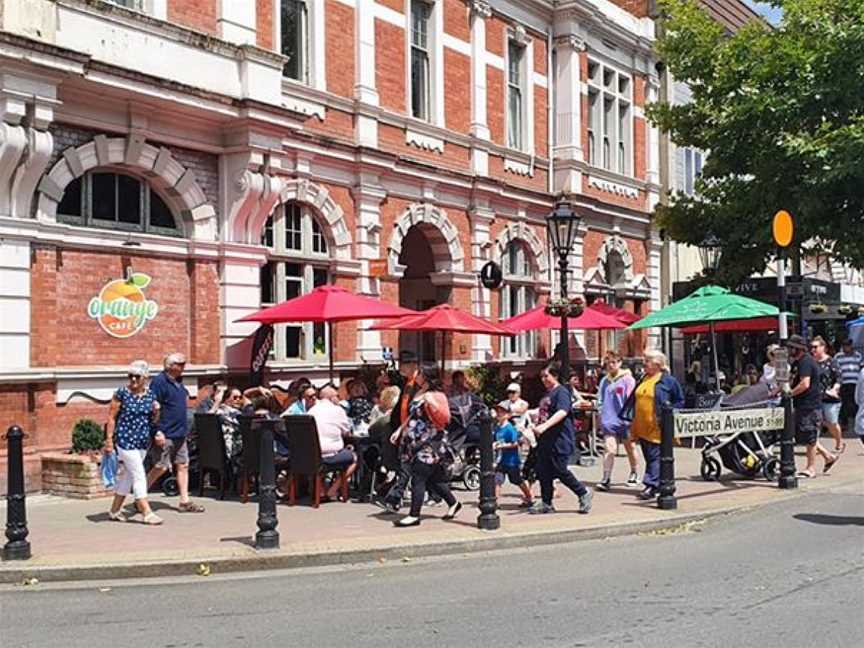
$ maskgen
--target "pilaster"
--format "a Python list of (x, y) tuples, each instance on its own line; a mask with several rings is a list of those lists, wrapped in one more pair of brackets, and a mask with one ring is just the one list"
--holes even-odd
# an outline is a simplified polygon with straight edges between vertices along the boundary
[[(470, 133), (479, 140), (490, 141), (490, 136), (487, 115), (487, 79), (486, 20), (491, 17), (492, 11), (490, 4), (485, 0), (474, 0), (470, 3), (471, 15), (471, 116)], [(472, 149), (472, 169), (475, 175), (488, 176), (488, 149), (481, 145), (474, 145)]]
[[(469, 215), (471, 227), (471, 266), (474, 272), (478, 275), (484, 264), (491, 259), (491, 252), (493, 245), (491, 234), (491, 227), (495, 217), (494, 211), (485, 204), (475, 204), (469, 211)], [(487, 319), (491, 319), (491, 299), (490, 290), (485, 288), (476, 279), (471, 292), (472, 314)], [(492, 357), (491, 337), (487, 335), (473, 335), (472, 361), (476, 362), (488, 362)]]
[[(375, 9), (375, 2), (357, 2), (354, 9), (355, 17), (355, 76), (354, 97), (359, 103), (374, 106), (379, 106), (379, 97), (377, 89), (375, 73), (376, 68)], [(358, 145), (377, 147), (378, 139), (377, 119), (369, 114), (365, 114), (361, 111), (355, 117), (355, 139)]]
[(581, 57), (586, 48), (584, 40), (575, 34), (570, 33), (556, 38), (553, 45), (556, 53), (556, 67), (554, 71), (556, 128), (552, 154), (554, 159), (554, 187), (556, 192), (581, 193), (582, 177), (580, 166), (584, 159), (584, 153), (582, 147), (582, 113), (583, 83), (581, 77)]
[[(355, 257), (360, 263), (360, 273), (357, 283), (357, 288), (360, 294), (376, 297), (380, 297), (380, 279), (372, 270), (372, 262), (381, 259), (381, 204), (388, 194), (380, 185), (376, 176), (361, 176), (361, 180), (354, 188), (352, 192), (355, 204), (356, 223), (355, 244)], [(382, 357), (381, 336), (379, 331), (368, 330), (373, 322), (369, 320), (362, 320), (357, 323), (357, 352), (363, 361), (380, 361)]]

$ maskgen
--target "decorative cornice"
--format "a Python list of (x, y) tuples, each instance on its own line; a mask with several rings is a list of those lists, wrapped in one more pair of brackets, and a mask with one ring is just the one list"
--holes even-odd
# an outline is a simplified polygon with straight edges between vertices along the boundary
[(483, 19), (487, 19), (491, 17), (492, 13), (492, 8), (490, 4), (487, 0), (471, 0), (470, 6), (471, 16)]
[(582, 52), (587, 50), (587, 42), (580, 36), (572, 33), (556, 37), (553, 42), (554, 49), (562, 49), (568, 47), (577, 52)]

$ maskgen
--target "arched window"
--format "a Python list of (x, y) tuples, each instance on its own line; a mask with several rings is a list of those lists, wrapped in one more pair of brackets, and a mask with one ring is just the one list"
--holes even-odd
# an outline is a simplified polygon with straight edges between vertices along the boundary
[[(500, 319), (505, 320), (534, 308), (537, 300), (535, 291), (536, 275), (531, 251), (523, 241), (513, 240), (508, 243), (502, 258), (502, 267), (504, 278), (504, 283), (500, 291)], [(537, 334), (534, 330), (507, 338), (502, 338), (501, 347), (503, 357), (529, 358), (536, 354), (537, 344)]]
[(84, 226), (163, 234), (182, 237), (183, 232), (169, 207), (147, 181), (131, 175), (109, 171), (88, 171), (82, 176), (71, 181), (66, 187), (62, 198), (57, 208), (58, 221)]
[[(268, 248), (268, 262), (261, 269), (260, 279), (262, 307), (270, 306), (307, 293), (316, 287), (330, 283), (330, 267), (329, 243), (314, 212), (306, 206), (294, 201), (278, 206), (266, 223), (262, 235), (261, 243)], [(298, 324), (277, 325), (272, 355), (275, 360), (294, 360), (313, 361), (319, 356), (326, 356), (329, 342), (325, 324), (304, 323)]]

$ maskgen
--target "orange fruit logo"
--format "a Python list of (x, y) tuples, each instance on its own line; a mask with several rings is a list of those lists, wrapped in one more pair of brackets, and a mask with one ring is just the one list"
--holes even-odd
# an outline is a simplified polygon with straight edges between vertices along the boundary
[(127, 278), (110, 281), (102, 288), (98, 296), (91, 299), (88, 305), (88, 315), (99, 323), (103, 330), (113, 337), (128, 338), (138, 333), (148, 321), (154, 319), (158, 312), (158, 305), (155, 301), (146, 299), (143, 290), (151, 283), (151, 278), (146, 274), (129, 272)]

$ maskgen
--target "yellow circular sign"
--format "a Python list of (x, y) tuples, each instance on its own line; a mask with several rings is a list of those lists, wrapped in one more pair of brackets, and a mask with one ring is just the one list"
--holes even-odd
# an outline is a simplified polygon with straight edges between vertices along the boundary
[(786, 210), (780, 210), (774, 216), (772, 226), (773, 237), (776, 244), (781, 247), (788, 247), (792, 242), (794, 234), (794, 226), (792, 217)]

